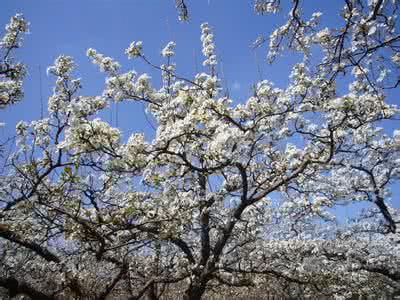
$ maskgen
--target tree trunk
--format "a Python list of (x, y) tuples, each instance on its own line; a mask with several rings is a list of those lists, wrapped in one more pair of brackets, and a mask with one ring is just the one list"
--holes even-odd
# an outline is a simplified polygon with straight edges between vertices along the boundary
[(145, 299), (148, 300), (158, 300), (157, 290), (156, 292), (157, 287), (155, 283), (152, 283), (149, 287), (145, 295)]
[(205, 284), (200, 284), (202, 285), (192, 285), (187, 289), (185, 293), (184, 300), (201, 300), (202, 297), (205, 291)]

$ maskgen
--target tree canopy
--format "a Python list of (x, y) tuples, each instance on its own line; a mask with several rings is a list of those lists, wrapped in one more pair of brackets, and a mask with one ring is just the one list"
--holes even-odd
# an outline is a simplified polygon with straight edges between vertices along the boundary
[[(342, 300), (355, 294), (379, 295), (383, 291), (393, 293), (400, 289), (399, 209), (389, 203), (391, 188), (400, 181), (400, 130), (391, 130), (381, 125), (398, 121), (400, 110), (387, 99), (399, 85), (400, 47), (397, 14), (399, 3), (395, 0), (344, 0), (340, 15), (342, 22), (338, 28), (323, 28), (322, 13), (314, 12), (308, 20), (302, 13), (303, 1), (293, 0), (286, 22), (267, 38), (260, 36), (253, 46), (262, 47), (269, 42), (267, 60), (272, 64), (283, 51), (298, 51), (303, 57), (292, 69), (289, 84), (283, 89), (272, 84), (273, 78), (263, 79), (254, 86), (252, 96), (240, 104), (222, 89), (212, 27), (204, 22), (200, 28), (204, 70), (191, 78), (183, 77), (174, 61), (176, 41), (169, 42), (161, 52), (163, 64), (159, 65), (146, 57), (146, 46), (140, 41), (133, 41), (125, 51), (129, 59), (142, 61), (159, 72), (163, 78), (159, 87), (148, 74), (133, 70), (124, 73), (119, 62), (92, 48), (87, 50), (87, 56), (107, 78), (101, 95), (85, 96), (73, 57), (60, 55), (48, 70), (55, 83), (53, 93), (48, 100), (48, 115), (38, 121), (17, 123), (14, 151), (2, 157), (3, 167), (0, 184), (0, 296), (9, 298), (22, 294), (33, 299), (140, 299), (146, 296), (152, 299), (199, 299), (219, 295), (231, 295), (237, 298), (270, 293), (288, 298), (324, 297)], [(20, 14), (12, 17), (0, 44), (0, 104), (4, 109), (23, 98), (22, 81), (25, 76), (24, 65), (15, 61), (16, 49), (22, 46), (22, 35), (28, 31), (28, 24)], [(98, 115), (110, 102), (144, 103), (157, 131), (152, 141), (141, 132), (130, 132), (128, 136)], [(337, 222), (335, 208), (349, 203), (372, 203), (368, 210), (355, 212), (352, 222)], [(261, 14), (275, 13), (281, 9), (281, 1), (256, 0), (254, 4), (255, 12)], [(183, 1), (175, 1), (182, 20), (189, 19), (190, 7)], [(346, 80), (346, 89), (337, 88), (339, 80)]]

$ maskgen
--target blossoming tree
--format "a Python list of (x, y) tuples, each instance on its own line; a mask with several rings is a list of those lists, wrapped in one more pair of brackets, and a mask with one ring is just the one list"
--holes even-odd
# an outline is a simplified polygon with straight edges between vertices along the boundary
[(20, 100), (22, 96), (22, 79), (24, 75), (24, 70), (23, 65), (19, 63), (15, 63), (12, 56), (14, 49), (19, 48), (22, 43), (22, 34), (28, 32), (27, 22), (19, 15), (14, 16), (6, 28), (6, 33), (1, 40), (0, 45), (0, 105), (2, 107)]
[[(390, 90), (397, 87), (400, 56), (396, 21), (397, 1), (378, 1), (346, 0), (341, 14), (344, 28), (319, 29), (320, 13), (314, 13), (308, 22), (301, 17), (299, 1), (293, 1), (287, 24), (277, 29), (271, 36), (268, 58), (272, 61), (284, 47), (304, 53), (304, 61), (294, 65), (287, 88), (278, 88), (265, 79), (256, 85), (253, 95), (244, 103), (234, 105), (231, 99), (222, 95), (216, 70), (217, 60), (214, 50), (214, 37), (208, 24), (201, 25), (201, 39), (206, 71), (189, 79), (180, 76), (174, 63), (174, 42), (168, 43), (161, 53), (166, 62), (159, 67), (147, 59), (142, 42), (132, 42), (125, 52), (129, 58), (142, 60), (162, 73), (162, 86), (156, 89), (148, 75), (130, 71), (123, 74), (119, 63), (93, 49), (87, 51), (88, 58), (107, 76), (104, 94), (97, 96), (81, 96), (81, 80), (74, 78), (75, 63), (71, 57), (61, 55), (47, 71), (55, 77), (55, 90), (48, 102), (48, 117), (31, 123), (20, 122), (17, 126), (17, 149), (7, 161), (7, 172), (0, 183), (0, 283), (5, 295), (25, 294), (32, 299), (55, 299), (68, 296), (83, 299), (139, 299), (145, 295), (153, 299), (162, 297), (200, 299), (204, 296), (223, 293), (239, 296), (254, 292), (275, 294), (298, 299), (306, 296), (347, 297), (353, 294), (379, 294), (382, 290), (395, 291), (399, 289), (400, 275), (399, 237), (398, 233), (399, 211), (388, 204), (390, 189), (400, 178), (400, 131), (386, 132), (378, 125), (397, 119), (399, 109), (386, 100)], [(110, 101), (143, 102), (157, 125), (155, 139), (151, 141), (141, 133), (133, 133), (125, 140), (118, 129), (96, 116)], [(373, 206), (346, 227), (334, 222), (335, 207), (344, 203), (367, 202)], [(14, 71), (23, 69), (4, 60), (0, 74), (10, 74), (12, 82), (0, 85), (4, 104), (14, 101), (10, 95), (20, 94), (20, 75), (14, 77)], [(1, 46), (9, 53), (19, 43), (7, 41), (28, 29), (20, 17), (14, 17)], [(280, 1), (256, 1), (256, 10), (261, 13), (279, 10)], [(337, 91), (335, 83), (348, 70), (353, 71), (347, 91)], [(321, 62), (311, 59), (314, 47), (324, 53)]]

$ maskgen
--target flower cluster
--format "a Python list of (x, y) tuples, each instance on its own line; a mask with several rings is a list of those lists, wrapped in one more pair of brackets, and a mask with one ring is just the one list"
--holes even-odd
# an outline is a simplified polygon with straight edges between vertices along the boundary
[(280, 8), (279, 5), (279, 1), (273, 0), (275, 1), (263, 0), (256, 0), (255, 3), (254, 8), (256, 12), (261, 14), (268, 13), (276, 13), (278, 12)]
[(212, 34), (210, 29), (208, 23), (202, 23), (201, 26), (202, 33), (201, 37), (202, 45), (202, 50), (203, 54), (206, 58), (206, 59), (203, 63), (204, 66), (210, 66), (212, 70), (214, 70), (217, 63), (216, 56), (214, 53), (215, 48), (214, 41), (214, 35)]
[(17, 48), (21, 46), (22, 44), (22, 38), (21, 33), (29, 33), (28, 24), (20, 13), (11, 18), (10, 22), (6, 27), (6, 33), (2, 38), (0, 42), (0, 47), (3, 48)]
[(140, 57), (142, 54), (143, 49), (143, 45), (142, 41), (136, 41), (138, 42), (133, 41), (130, 45), (125, 51), (129, 58), (133, 58)]
[(174, 55), (175, 54), (174, 49), (176, 45), (175, 42), (171, 42), (173, 41), (169, 42), (161, 52), (161, 55), (164, 57), (170, 57)]
[(101, 71), (106, 72), (116, 72), (120, 67), (119, 63), (115, 62), (112, 58), (108, 57), (105, 57), (104, 55), (97, 53), (97, 51), (91, 48), (90, 47), (87, 51), (87, 56), (91, 58), (93, 63), (99, 66)]
[(116, 145), (118, 145), (120, 138), (120, 132), (117, 128), (112, 128), (109, 124), (96, 118), (95, 120), (80, 123), (80, 124), (67, 129), (65, 133), (65, 140), (57, 146), (61, 149), (67, 149), (77, 153), (97, 151), (103, 149), (107, 152), (115, 148)]
[(14, 62), (12, 56), (13, 50), (22, 46), (23, 34), (29, 33), (28, 24), (21, 14), (17, 14), (11, 18), (10, 22), (6, 27), (6, 32), (0, 41), (0, 56), (1, 54), (0, 63), (0, 108), (20, 100), (23, 96), (22, 84), (22, 80), (25, 74), (25, 70), (24, 65)]

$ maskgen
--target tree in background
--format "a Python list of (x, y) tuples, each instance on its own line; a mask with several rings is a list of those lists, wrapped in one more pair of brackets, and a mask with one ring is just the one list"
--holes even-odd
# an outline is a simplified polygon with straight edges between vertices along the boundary
[[(395, 14), (398, 8), (396, 1), (347, 1), (342, 10), (343, 28), (320, 28), (321, 13), (315, 12), (308, 21), (301, 18), (300, 1), (293, 1), (288, 22), (271, 34), (268, 58), (272, 61), (286, 48), (304, 53), (304, 60), (293, 67), (288, 87), (281, 89), (264, 79), (256, 85), (252, 96), (244, 103), (234, 105), (233, 100), (223, 95), (216, 67), (218, 60), (214, 51), (214, 37), (208, 24), (201, 25), (201, 38), (205, 71), (189, 79), (180, 76), (174, 63), (174, 42), (168, 43), (161, 53), (166, 63), (159, 66), (147, 59), (142, 42), (132, 42), (125, 52), (129, 58), (142, 60), (161, 72), (163, 81), (160, 88), (155, 88), (149, 76), (135, 71), (122, 72), (119, 63), (93, 49), (87, 51), (88, 58), (107, 76), (103, 94), (98, 96), (81, 96), (81, 80), (74, 78), (75, 63), (71, 57), (61, 55), (47, 71), (55, 77), (55, 90), (48, 102), (49, 117), (29, 123), (21, 122), (17, 124), (17, 149), (7, 161), (7, 173), (3, 175), (0, 187), (1, 287), (10, 297), (23, 293), (33, 299), (55, 299), (65, 297), (85, 299), (139, 299), (145, 295), (153, 299), (170, 298), (200, 299), (206, 296), (225, 294), (238, 298), (254, 293), (263, 294), (270, 293), (298, 299), (310, 296), (344, 298), (354, 294), (378, 295), (383, 291), (393, 292), (399, 290), (400, 268), (398, 224), (399, 212), (387, 203), (391, 186), (398, 182), (400, 167), (400, 130), (386, 134), (379, 124), (396, 120), (400, 110), (387, 101), (388, 90), (397, 86), (400, 57)], [(144, 102), (156, 125), (156, 136), (151, 142), (141, 133), (132, 133), (125, 142), (119, 130), (95, 115), (111, 101)], [(356, 202), (371, 202), (374, 206), (346, 227), (335, 222), (335, 206)], [(261, 13), (278, 11), (280, 1), (256, 1), (256, 10)], [(348, 89), (338, 91), (336, 81), (350, 71)], [(318, 49), (323, 54), (320, 62), (311, 56)]]

